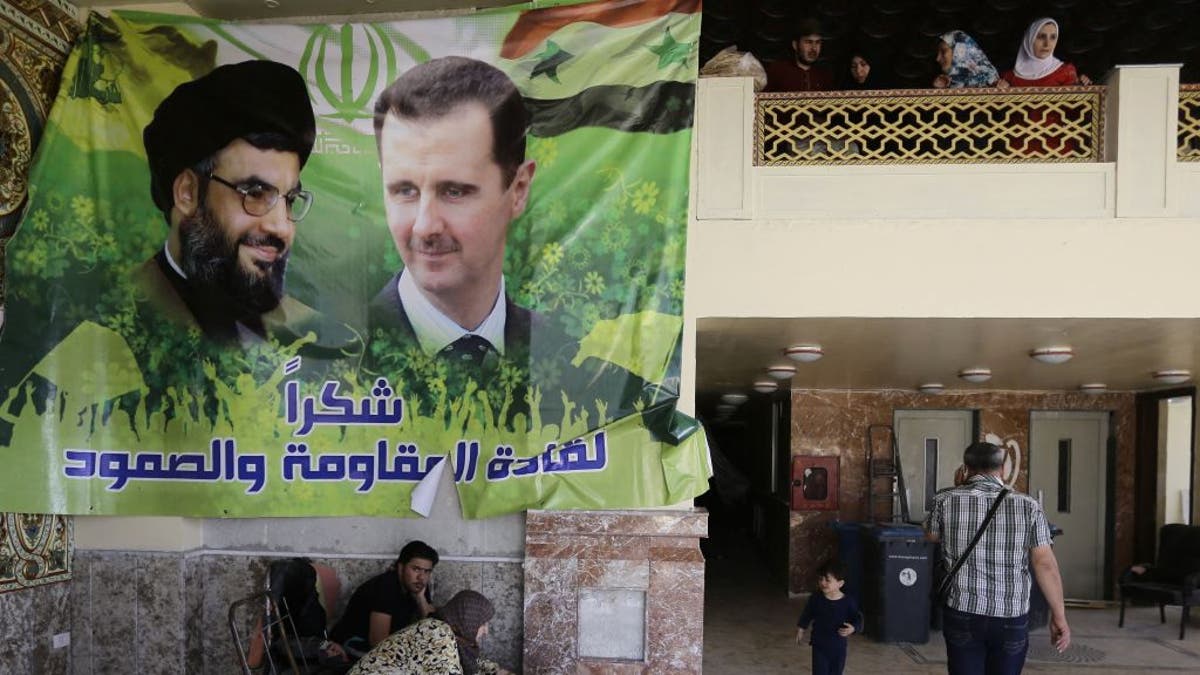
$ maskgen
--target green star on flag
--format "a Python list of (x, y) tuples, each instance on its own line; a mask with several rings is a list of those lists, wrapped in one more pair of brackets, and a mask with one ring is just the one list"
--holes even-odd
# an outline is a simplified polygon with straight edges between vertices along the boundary
[(685, 63), (692, 53), (693, 43), (683, 43), (676, 41), (670, 33), (669, 27), (665, 33), (663, 42), (658, 45), (647, 47), (650, 51), (659, 56), (658, 68), (662, 69), (673, 63)]
[(557, 72), (558, 67), (575, 56), (564, 50), (552, 40), (548, 40), (543, 51), (534, 56), (539, 61), (534, 67), (531, 74), (531, 79), (539, 75), (545, 75), (555, 83), (559, 83)]

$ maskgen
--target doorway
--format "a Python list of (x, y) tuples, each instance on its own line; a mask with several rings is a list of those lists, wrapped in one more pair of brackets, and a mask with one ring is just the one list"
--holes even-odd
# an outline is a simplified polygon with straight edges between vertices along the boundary
[(1109, 412), (1033, 411), (1030, 421), (1029, 493), (1039, 500), (1051, 525), (1061, 528), (1064, 533), (1055, 540), (1055, 552), (1061, 572), (1066, 597), (1081, 599), (1104, 599), (1105, 562), (1108, 558), (1108, 541), (1106, 525), (1109, 498), (1108, 481)]
[(963, 452), (975, 437), (975, 413), (970, 410), (895, 410), (894, 425), (909, 506), (910, 519), (921, 523), (932, 506), (932, 499), (937, 490), (952, 486), (955, 472), (962, 462)]

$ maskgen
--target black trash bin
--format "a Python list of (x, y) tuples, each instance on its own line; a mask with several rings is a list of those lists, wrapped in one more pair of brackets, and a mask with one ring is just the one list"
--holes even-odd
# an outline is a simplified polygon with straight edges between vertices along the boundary
[(864, 525), (862, 529), (863, 557), (863, 609), (866, 621), (866, 633), (881, 642), (925, 643), (929, 639), (931, 579), (934, 544), (926, 539), (924, 530), (916, 525)]
[(863, 571), (861, 523), (836, 521), (830, 524), (835, 531), (838, 541), (838, 559), (842, 564), (846, 577), (842, 591), (854, 599), (858, 606), (862, 608)]
[[(1034, 575), (1031, 561), (1030, 565), (1031, 587), (1028, 617), (1029, 629), (1044, 628), (1048, 623), (1049, 607), (1044, 595), (1041, 590)], [(1062, 534), (1063, 530), (1057, 526), (1050, 523), (1049, 528), (1053, 539)]]

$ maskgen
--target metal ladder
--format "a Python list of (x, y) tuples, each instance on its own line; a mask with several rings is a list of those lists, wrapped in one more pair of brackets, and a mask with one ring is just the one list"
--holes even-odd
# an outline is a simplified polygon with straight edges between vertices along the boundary
[[(892, 425), (874, 424), (867, 427), (866, 442), (868, 474), (868, 490), (870, 496), (868, 518), (876, 522), (909, 523), (910, 513), (897, 439)], [(889, 500), (890, 511), (885, 518), (878, 516), (877, 504), (884, 500)], [(876, 457), (876, 442), (882, 442), (889, 452)], [(888, 479), (886, 489), (879, 488), (884, 479)]]

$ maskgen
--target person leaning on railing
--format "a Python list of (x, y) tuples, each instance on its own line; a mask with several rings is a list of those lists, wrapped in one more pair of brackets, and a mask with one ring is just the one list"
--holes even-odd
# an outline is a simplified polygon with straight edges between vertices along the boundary
[(1000, 79), (998, 72), (981, 48), (972, 37), (959, 29), (945, 33), (940, 37), (936, 59), (942, 71), (935, 77), (932, 84), (933, 88), (974, 88), (995, 86)]
[(1037, 87), (1091, 85), (1091, 79), (1086, 76), (1078, 74), (1074, 65), (1068, 62), (1064, 62), (1054, 56), (1059, 37), (1059, 27), (1057, 21), (1051, 18), (1042, 18), (1033, 22), (1026, 32), (1022, 43), (1018, 51), (1014, 68), (1003, 73), (1002, 80), (1013, 87)]
[[(1053, 55), (1059, 39), (1059, 27), (1057, 21), (1049, 17), (1036, 20), (1027, 29), (1017, 55), (1014, 68), (1003, 73), (999, 85), (1017, 87), (1045, 87), (1090, 85), (1092, 81), (1085, 75), (1080, 75), (1073, 64), (1061, 61)], [(1078, 153), (1079, 147), (1076, 139), (1068, 139), (1064, 142), (1061, 136), (1049, 136), (1045, 140), (1034, 138), (1025, 142), (1021, 151), (1030, 155), (1052, 154), (1069, 156)], [(1044, 107), (1036, 107), (1028, 110), (1025, 115), (1030, 123), (1046, 126), (1059, 126), (1063, 121), (1061, 116), (1056, 110), (1048, 110)]]

